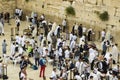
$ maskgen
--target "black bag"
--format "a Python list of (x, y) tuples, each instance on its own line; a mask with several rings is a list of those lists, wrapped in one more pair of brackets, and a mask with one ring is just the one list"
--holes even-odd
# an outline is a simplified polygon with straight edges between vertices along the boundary
[(7, 75), (3, 75), (3, 79), (8, 79), (8, 76)]

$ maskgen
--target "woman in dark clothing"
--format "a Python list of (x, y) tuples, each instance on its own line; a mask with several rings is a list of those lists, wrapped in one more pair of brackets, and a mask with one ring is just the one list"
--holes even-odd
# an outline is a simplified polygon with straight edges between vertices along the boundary
[(80, 24), (80, 26), (78, 28), (78, 33), (79, 37), (82, 37), (83, 33), (82, 24)]

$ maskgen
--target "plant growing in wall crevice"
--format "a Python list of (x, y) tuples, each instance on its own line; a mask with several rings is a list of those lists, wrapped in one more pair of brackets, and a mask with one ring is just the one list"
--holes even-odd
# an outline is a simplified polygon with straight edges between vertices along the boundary
[(74, 8), (71, 6), (67, 6), (69, 7), (66, 7), (65, 11), (67, 15), (70, 15), (75, 16), (76, 13)]
[(29, 2), (29, 0), (24, 0), (27, 2)]
[(109, 19), (109, 15), (107, 11), (103, 11), (105, 12), (99, 14), (99, 18), (103, 21), (108, 21)]
[(94, 11), (94, 13), (96, 13), (101, 21), (108, 21), (109, 19), (109, 15), (107, 11), (105, 11), (102, 13), (101, 13), (98, 11)]

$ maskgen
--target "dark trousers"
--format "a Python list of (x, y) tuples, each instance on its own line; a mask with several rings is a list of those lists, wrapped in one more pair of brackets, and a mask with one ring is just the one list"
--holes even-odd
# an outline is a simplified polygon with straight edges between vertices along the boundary
[(39, 66), (39, 58), (35, 58), (35, 65), (38, 66)]
[(91, 70), (95, 69), (94, 68), (94, 59), (91, 64)]
[(102, 41), (104, 41), (105, 37), (102, 37)]
[(63, 26), (63, 32), (65, 32), (65, 30), (66, 26)]
[(102, 51), (102, 55), (105, 56), (106, 55), (106, 51)]

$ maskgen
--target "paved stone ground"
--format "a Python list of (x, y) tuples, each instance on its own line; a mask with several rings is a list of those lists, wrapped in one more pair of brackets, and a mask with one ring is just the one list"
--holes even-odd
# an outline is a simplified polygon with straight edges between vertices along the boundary
[[(10, 55), (10, 50), (11, 36), (10, 37), (11, 33), (11, 28), (14, 27), (15, 27), (15, 20), (14, 19), (10, 21), (11, 23), (11, 25), (8, 25), (6, 22), (4, 27), (5, 31), (5, 36), (0, 36), (0, 43), (1, 41), (0, 48), (0, 56), (2, 56), (2, 42), (5, 38), (8, 45), (7, 48), (7, 55)], [(19, 78), (18, 74), (20, 70), (19, 65), (14, 66), (12, 63), (8, 63), (8, 68), (7, 66), (8, 71), (7, 69), (7, 74), (9, 78), (8, 80), (19, 80)], [(28, 76), (27, 77), (32, 79), (35, 80), (44, 80), (41, 78), (39, 78), (39, 69), (37, 70), (33, 70), (29, 67), (31, 66), (28, 66), (27, 71)], [(47, 80), (50, 80), (48, 78), (50, 77), (52, 70), (52, 66), (49, 65), (48, 64), (45, 72), (47, 73), (45, 73), (47, 78)], [(21, 22), (20, 30), (20, 34), (23, 34), (23, 29), (25, 29), (28, 24), (29, 26), (29, 23), (27, 22)], [(29, 59), (34, 63), (34, 62), (33, 58)], [(2, 80), (1, 78), (0, 80)]]
[[(15, 21), (13, 18), (11, 21), (11, 25), (8, 25), (6, 22), (4, 27), (5, 31), (5, 36), (0, 36), (0, 42), (2, 43), (3, 40), (6, 39), (8, 45), (7, 48), (7, 55), (10, 55), (10, 50), (11, 36), (10, 37), (11, 33), (11, 28), (14, 27), (15, 27)], [(8, 63), (8, 68), (7, 66), (8, 70), (8, 75), (9, 79), (7, 80), (19, 80), (19, 76), (18, 75), (20, 70), (19, 65), (14, 66), (12, 63)], [(28, 79), (29, 80), (29, 78), (33, 79), (34, 80), (44, 80), (41, 78), (39, 78), (39, 69), (37, 70), (36, 71), (31, 69), (30, 66), (28, 66), (27, 71), (28, 77), (27, 75)], [(51, 75), (52, 70), (52, 66), (48, 64), (46, 68), (45, 74), (46, 74), (47, 79), (45, 80), (49, 80), (49, 78)], [(25, 21), (26, 22), (21, 22), (20, 30), (20, 34), (23, 34), (23, 29), (28, 28), (26, 27), (30, 24), (29, 23)], [(2, 50), (1, 49), (2, 47), (0, 43), (0, 52), (1, 50), (0, 54), (2, 57)], [(94, 42), (97, 43), (97, 47), (101, 48), (100, 47), (100, 43), (98, 42)], [(33, 62), (34, 62), (33, 59), (34, 58), (29, 59)], [(1, 78), (0, 80), (2, 80)]]

